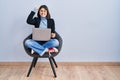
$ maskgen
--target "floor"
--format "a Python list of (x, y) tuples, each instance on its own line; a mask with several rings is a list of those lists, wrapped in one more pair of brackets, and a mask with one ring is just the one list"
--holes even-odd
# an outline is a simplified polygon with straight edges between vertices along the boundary
[(58, 68), (56, 68), (57, 78), (54, 78), (53, 75), (52, 70), (49, 64), (49, 63), (47, 64), (40, 64), (36, 65), (36, 67), (32, 69), (32, 71), (29, 77), (26, 77), (29, 67), (29, 65), (19, 66), (21, 65), (17, 66), (15, 66), (9, 65), (11, 66), (6, 66), (0, 65), (0, 80), (120, 80), (120, 66), (84, 66), (80, 65), (82, 66), (73, 65), (75, 66), (71, 65), (62, 65), (58, 64)]

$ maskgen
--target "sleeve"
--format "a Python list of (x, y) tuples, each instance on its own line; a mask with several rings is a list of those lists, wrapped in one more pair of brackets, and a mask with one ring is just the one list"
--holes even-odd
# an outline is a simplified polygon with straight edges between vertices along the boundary
[(55, 33), (55, 24), (54, 19), (51, 19), (51, 23), (52, 27), (51, 25), (52, 29), (52, 31), (51, 29), (52, 33)]
[(29, 24), (34, 25), (35, 25), (36, 20), (34, 19), (36, 18), (33, 18), (35, 14), (34, 10), (33, 12), (32, 10), (28, 17), (26, 22)]

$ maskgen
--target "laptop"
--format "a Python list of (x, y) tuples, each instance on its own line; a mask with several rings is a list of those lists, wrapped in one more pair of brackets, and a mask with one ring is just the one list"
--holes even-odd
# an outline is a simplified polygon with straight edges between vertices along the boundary
[(32, 28), (32, 38), (33, 40), (42, 41), (46, 41), (50, 40), (51, 36), (51, 29), (45, 28)]

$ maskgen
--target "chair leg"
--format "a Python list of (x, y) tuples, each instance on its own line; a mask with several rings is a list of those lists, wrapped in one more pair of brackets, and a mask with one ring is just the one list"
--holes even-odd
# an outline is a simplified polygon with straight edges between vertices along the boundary
[(33, 67), (35, 67), (38, 59), (38, 57), (36, 57), (35, 60)]
[(30, 74), (33, 66), (35, 65), (36, 58), (34, 57), (32, 61), (31, 65), (28, 72), (27, 76), (28, 78)]
[(52, 59), (53, 58), (49, 57), (50, 64), (53, 72), (54, 73), (54, 77), (57, 77), (53, 64)]
[(55, 57), (51, 57), (57, 69), (57, 67), (58, 67), (56, 62), (54, 58)]

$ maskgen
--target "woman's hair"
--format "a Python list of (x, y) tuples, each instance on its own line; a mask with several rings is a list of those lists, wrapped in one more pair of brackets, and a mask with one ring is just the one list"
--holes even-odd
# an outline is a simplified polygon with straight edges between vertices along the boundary
[(41, 5), (39, 9), (38, 10), (37, 16), (40, 18), (41, 16), (40, 17), (40, 12), (41, 8), (45, 8), (43, 9), (47, 10), (47, 14), (46, 18), (49, 19), (51, 18), (48, 8), (46, 5)]

